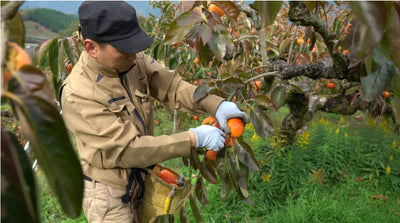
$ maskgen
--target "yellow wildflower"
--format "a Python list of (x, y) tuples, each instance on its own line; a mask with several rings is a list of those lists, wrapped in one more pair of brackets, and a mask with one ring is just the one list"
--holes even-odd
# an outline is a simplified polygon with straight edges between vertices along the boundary
[(340, 125), (344, 123), (344, 119), (345, 118), (341, 117), (338, 124)]
[(254, 130), (254, 125), (251, 123), (250, 123), (246, 125), (245, 128), (246, 129), (251, 131)]
[(340, 129), (338, 128), (336, 131), (337, 135), (338, 134), (340, 133)]
[(266, 175), (268, 174), (262, 173), (262, 176), (261, 177), (263, 181), (265, 181), (270, 182), (271, 180), (272, 175), (270, 174)]
[(263, 138), (259, 137), (255, 132), (251, 139), (253, 142), (259, 142), (263, 140), (261, 139)]
[(389, 164), (386, 169), (386, 174), (389, 175), (391, 174), (391, 168)]
[(394, 157), (392, 154), (389, 159), (389, 161), (393, 161)]
[(391, 131), (388, 123), (386, 119), (384, 119), (384, 121), (383, 119), (381, 123), (379, 123), (380, 130), (381, 129), (383, 129), (381, 130), (387, 134), (385, 135), (390, 135), (391, 133)]
[(397, 143), (396, 140), (393, 140), (392, 145), (393, 148), (396, 148), (397, 147)]
[(345, 136), (346, 137), (348, 137), (348, 133), (346, 131)]
[(371, 127), (377, 126), (376, 125), (376, 120), (375, 120), (370, 117), (369, 117), (367, 121), (367, 125)]
[(309, 144), (310, 133), (308, 131), (304, 131), (299, 137), (297, 144), (300, 148), (304, 149), (308, 149), (307, 145)]

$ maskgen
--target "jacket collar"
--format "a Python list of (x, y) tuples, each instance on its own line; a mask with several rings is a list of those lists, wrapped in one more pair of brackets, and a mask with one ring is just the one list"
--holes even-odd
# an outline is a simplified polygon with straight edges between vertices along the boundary
[(114, 77), (119, 77), (119, 73), (116, 70), (106, 66), (99, 63), (94, 59), (88, 55), (86, 51), (84, 51), (82, 52), (84, 61), (86, 61), (87, 67), (93, 72), (97, 74), (102, 74), (103, 76)]

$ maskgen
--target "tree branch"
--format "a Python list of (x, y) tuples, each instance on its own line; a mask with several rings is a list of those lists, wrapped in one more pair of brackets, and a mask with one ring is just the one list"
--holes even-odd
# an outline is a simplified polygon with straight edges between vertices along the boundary
[(335, 49), (338, 42), (336, 34), (328, 29), (320, 18), (318, 14), (312, 14), (303, 2), (295, 1), (290, 1), (289, 20), (294, 23), (298, 25), (307, 26), (313, 26), (316, 32), (318, 32), (322, 37), (324, 41), (327, 46), (329, 53), (333, 60), (334, 69), (332, 71), (338, 75), (342, 75), (348, 73), (349, 61), (342, 56), (343, 55), (336, 50)]
[(350, 82), (360, 82), (360, 67), (356, 67), (348, 72), (350, 73), (344, 73), (338, 72), (337, 67), (335, 67), (331, 58), (328, 58), (323, 61), (311, 64), (301, 65), (289, 65), (284, 61), (280, 60), (271, 62), (272, 66), (271, 65), (269, 71), (279, 71), (281, 74), (281, 78), (286, 80), (295, 77), (301, 76), (305, 76), (315, 80), (322, 78), (332, 79), (334, 78), (342, 80), (346, 79)]

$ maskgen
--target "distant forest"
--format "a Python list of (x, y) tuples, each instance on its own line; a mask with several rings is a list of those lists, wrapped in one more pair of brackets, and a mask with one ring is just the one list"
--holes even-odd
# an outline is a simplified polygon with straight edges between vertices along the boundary
[(21, 10), (20, 13), (23, 20), (30, 20), (38, 23), (46, 27), (52, 31), (57, 33), (70, 27), (71, 23), (73, 22), (77, 23), (78, 21), (78, 17), (74, 15), (69, 15), (59, 11), (50, 9), (42, 8), (36, 8), (34, 9), (29, 9)]

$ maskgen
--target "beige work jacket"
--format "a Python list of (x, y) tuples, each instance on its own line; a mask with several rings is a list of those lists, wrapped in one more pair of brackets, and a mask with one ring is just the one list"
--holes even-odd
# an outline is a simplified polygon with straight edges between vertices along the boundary
[(162, 102), (169, 110), (176, 109), (187, 112), (206, 113), (215, 114), (218, 106), (224, 99), (214, 95), (209, 95), (196, 104), (193, 100), (193, 95), (196, 87), (182, 80), (181, 76), (174, 71), (167, 69), (145, 53), (138, 53), (135, 65), (126, 75), (121, 75), (109, 68), (98, 63), (84, 51), (68, 77), (63, 83), (61, 94), (62, 115), (68, 128), (76, 138), (76, 142), (84, 174), (104, 184), (118, 188), (125, 189), (130, 171), (133, 167), (143, 168), (170, 159), (178, 157), (189, 157), (191, 150), (189, 135), (187, 131), (171, 135), (153, 136), (153, 113), (150, 97)]

